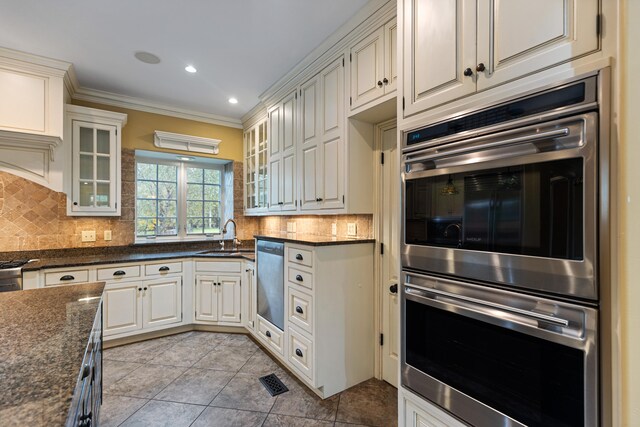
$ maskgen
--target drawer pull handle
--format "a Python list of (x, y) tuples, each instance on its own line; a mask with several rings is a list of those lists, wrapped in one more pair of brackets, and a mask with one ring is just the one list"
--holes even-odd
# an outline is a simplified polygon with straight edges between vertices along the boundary
[(296, 280), (301, 282), (303, 281), (303, 277), (299, 274), (297, 275), (296, 276)]
[(113, 273), (113, 276), (121, 276), (126, 275), (126, 272), (122, 270), (118, 270)]
[(66, 281), (75, 280), (75, 277), (71, 275), (64, 275), (58, 280), (62, 281)]
[(296, 306), (295, 311), (300, 314), (303, 314), (304, 312), (301, 306)]
[(303, 353), (300, 349), (296, 349), (295, 352), (298, 357), (303, 357)]
[(159, 271), (163, 272), (164, 271), (168, 271), (171, 269), (167, 266), (163, 266), (159, 268)]
[(303, 256), (299, 253), (297, 253), (295, 258), (297, 259), (295, 260), (303, 260)]
[(271, 338), (271, 334), (270, 331), (266, 331), (265, 335), (270, 338)]

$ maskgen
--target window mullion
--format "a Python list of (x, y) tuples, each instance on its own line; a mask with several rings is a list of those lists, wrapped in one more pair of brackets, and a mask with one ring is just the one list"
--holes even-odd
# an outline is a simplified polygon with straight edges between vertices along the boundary
[(184, 163), (181, 163), (179, 168), (178, 185), (179, 190), (177, 195), (179, 208), (177, 213), (178, 215), (177, 222), (179, 225), (179, 230), (178, 235), (181, 240), (187, 237), (187, 220), (186, 216), (187, 211), (186, 207), (187, 201), (186, 203), (187, 198), (186, 167)]

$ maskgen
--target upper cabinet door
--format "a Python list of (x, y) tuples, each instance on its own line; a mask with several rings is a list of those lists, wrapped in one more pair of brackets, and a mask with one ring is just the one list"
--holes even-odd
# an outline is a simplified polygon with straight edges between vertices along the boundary
[(318, 108), (320, 101), (320, 97), (319, 80), (317, 76), (316, 76), (302, 85), (300, 89), (300, 114), (301, 134), (299, 156), (300, 177), (302, 181), (300, 190), (301, 198), (301, 209), (305, 210), (317, 208), (319, 193), (318, 185), (320, 182), (319, 175), (321, 167), (319, 151), (319, 119)]
[[(403, 74), (404, 78), (405, 116), (410, 115), (461, 97), (473, 93), (476, 88), (475, 79), (476, 51), (476, 0), (404, 0), (404, 23)], [(473, 75), (466, 76), (464, 71), (469, 68)]]
[(280, 136), (281, 126), (280, 122), (281, 110), (281, 104), (278, 104), (269, 110), (268, 118), (269, 128), (268, 133), (269, 131), (269, 155), (272, 156), (279, 154), (281, 149), (280, 142)]
[(484, 71), (478, 72), (478, 91), (506, 82), (589, 53), (599, 49), (599, 37), (597, 31), (597, 20), (599, 9), (599, 0), (540, 0), (536, 1), (524, 0), (478, 0), (478, 47), (477, 62), (484, 64)]
[(384, 27), (366, 37), (350, 49), (351, 87), (351, 108), (354, 109), (384, 95), (384, 86), (382, 82), (384, 71), (384, 60), (383, 56), (384, 46)]
[(283, 153), (295, 149), (296, 133), (296, 125), (295, 121), (297, 93), (297, 90), (293, 92), (286, 98), (282, 102), (282, 114), (281, 127), (282, 131), (280, 136), (281, 140), (281, 149)]
[(398, 32), (397, 19), (395, 18), (384, 26), (385, 39), (385, 71), (383, 80), (385, 93), (389, 93), (397, 89), (398, 67), (398, 39), (397, 34)]

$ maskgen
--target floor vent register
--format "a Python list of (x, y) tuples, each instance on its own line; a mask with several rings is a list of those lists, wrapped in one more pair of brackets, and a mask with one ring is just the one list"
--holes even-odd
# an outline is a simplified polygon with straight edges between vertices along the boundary
[(288, 389), (277, 376), (276, 374), (271, 374), (258, 378), (262, 384), (271, 395), (271, 396), (275, 396), (283, 393), (288, 391)]

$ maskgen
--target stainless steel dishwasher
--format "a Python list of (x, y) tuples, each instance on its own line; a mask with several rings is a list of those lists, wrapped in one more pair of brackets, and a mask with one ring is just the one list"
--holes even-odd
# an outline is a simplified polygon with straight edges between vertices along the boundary
[(270, 322), (281, 330), (284, 330), (284, 244), (277, 242), (257, 240), (257, 302), (258, 314), (266, 320)]

